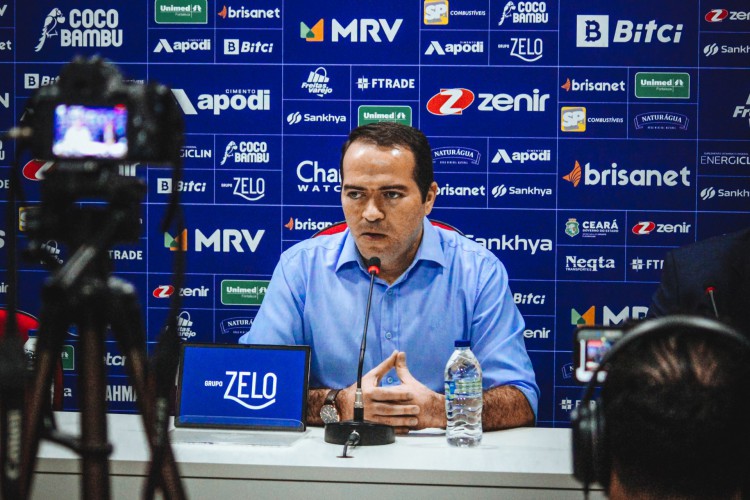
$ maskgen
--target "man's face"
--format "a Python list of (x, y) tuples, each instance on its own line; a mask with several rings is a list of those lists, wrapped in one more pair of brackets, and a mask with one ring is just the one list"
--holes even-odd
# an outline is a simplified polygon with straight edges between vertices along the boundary
[(360, 252), (365, 259), (376, 256), (381, 259), (383, 278), (394, 280), (411, 264), (421, 241), (423, 218), (431, 212), (438, 186), (433, 182), (424, 203), (413, 175), (415, 164), (414, 156), (409, 150), (397, 147), (382, 148), (373, 144), (354, 141), (348, 149), (343, 159), (341, 200), (345, 218)]

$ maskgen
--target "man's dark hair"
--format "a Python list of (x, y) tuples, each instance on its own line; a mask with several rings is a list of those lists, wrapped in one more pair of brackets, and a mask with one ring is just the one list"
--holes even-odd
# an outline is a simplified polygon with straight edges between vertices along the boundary
[(606, 445), (619, 481), (625, 490), (633, 494), (644, 492), (663, 498), (677, 496), (688, 498), (729, 498), (740, 489), (750, 472), (750, 427), (747, 421), (750, 409), (750, 357), (746, 349), (730, 338), (705, 332), (699, 335), (689, 335), (682, 329), (661, 336), (641, 339), (626, 347), (612, 359), (601, 397), (602, 410), (604, 414)]
[(413, 177), (418, 187), (424, 203), (430, 187), (434, 180), (432, 154), (430, 145), (425, 135), (419, 129), (393, 122), (377, 122), (359, 127), (352, 130), (342, 148), (340, 163), (340, 174), (343, 182), (343, 159), (350, 145), (356, 141), (373, 144), (379, 147), (391, 147), (396, 146), (408, 150), (413, 154), (415, 161), (413, 172)]

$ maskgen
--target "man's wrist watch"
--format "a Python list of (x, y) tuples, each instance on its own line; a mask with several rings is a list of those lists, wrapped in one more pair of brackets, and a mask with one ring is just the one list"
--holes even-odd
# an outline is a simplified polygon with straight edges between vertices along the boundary
[(340, 389), (333, 389), (328, 392), (320, 412), (320, 416), (324, 424), (336, 423), (340, 421), (340, 416), (335, 405), (335, 401)]

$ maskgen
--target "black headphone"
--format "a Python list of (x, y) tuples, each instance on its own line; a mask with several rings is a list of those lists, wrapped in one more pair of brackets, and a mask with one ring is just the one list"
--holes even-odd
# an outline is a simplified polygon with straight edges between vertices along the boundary
[(622, 351), (644, 337), (652, 338), (675, 334), (682, 335), (681, 330), (687, 335), (702, 335), (719, 336), (732, 342), (750, 355), (750, 341), (731, 327), (712, 319), (694, 316), (674, 315), (641, 322), (624, 335), (603, 357), (587, 386), (581, 404), (571, 413), (573, 465), (573, 476), (584, 485), (584, 492), (588, 492), (591, 483), (598, 482), (608, 492), (611, 472), (611, 460), (606, 438), (606, 426), (603, 412), (599, 400), (595, 406), (590, 405), (599, 373)]

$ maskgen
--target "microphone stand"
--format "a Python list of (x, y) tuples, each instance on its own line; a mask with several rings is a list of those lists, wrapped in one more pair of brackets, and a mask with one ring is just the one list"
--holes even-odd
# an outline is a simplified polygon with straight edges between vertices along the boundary
[(366, 345), (366, 340), (375, 276), (380, 272), (380, 258), (373, 257), (368, 260), (368, 271), (370, 275), (370, 281), (362, 339), (361, 343), (358, 367), (357, 386), (355, 396), (353, 420), (333, 423), (325, 425), (325, 442), (335, 444), (343, 444), (347, 446), (354, 446), (358, 445), (369, 446), (391, 444), (395, 442), (395, 432), (393, 427), (386, 425), (364, 420), (364, 405), (362, 391), (362, 375)]

